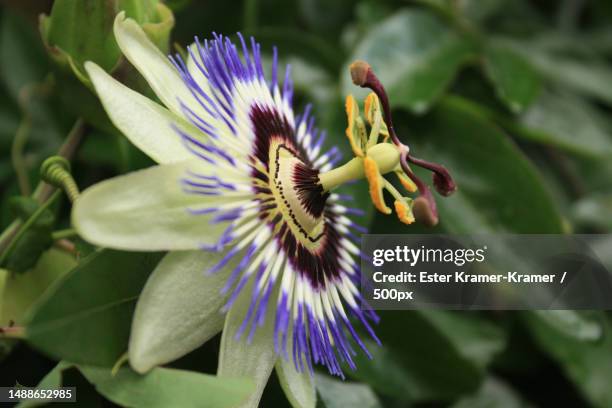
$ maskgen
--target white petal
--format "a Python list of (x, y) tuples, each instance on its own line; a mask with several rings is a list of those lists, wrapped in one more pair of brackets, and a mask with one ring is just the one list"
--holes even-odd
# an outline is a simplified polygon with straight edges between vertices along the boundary
[(117, 15), (114, 24), (114, 32), (117, 42), (123, 53), (142, 75), (162, 102), (171, 110), (176, 113), (182, 113), (179, 100), (184, 102), (191, 101), (193, 97), (176, 69), (169, 60), (150, 40), (138, 24), (132, 19), (124, 17), (126, 13), (122, 12)]
[(204, 273), (222, 259), (223, 253), (209, 253), (202, 251), (175, 251), (167, 254), (150, 276), (138, 300), (132, 324), (129, 348), (129, 358), (131, 366), (138, 372), (143, 373), (156, 366), (175, 360), (200, 346), (222, 329), (225, 317), (219, 310), (226, 298), (220, 294), (221, 287), (225, 284), (230, 268), (212, 275)]
[(99, 246), (128, 250), (143, 250), (147, 251), (200, 249), (203, 244), (214, 244), (226, 227), (224, 223), (209, 224), (210, 217), (206, 215), (192, 215), (187, 208), (213, 206), (232, 199), (221, 196), (205, 196), (183, 193), (180, 180), (188, 170), (201, 171), (199, 160), (156, 166), (104, 181), (85, 190), (75, 202), (72, 213), (72, 223), (84, 239)]
[(293, 408), (315, 408), (316, 404), (316, 395), (313, 379), (304, 361), (304, 366), (305, 370), (302, 372), (298, 372), (295, 367), (292, 360), (286, 360), (281, 357), (276, 364), (276, 371), (282, 388)]
[(113, 124), (136, 146), (154, 160), (160, 163), (168, 163), (186, 160), (193, 157), (182, 143), (181, 138), (175, 130), (170, 127), (172, 123), (193, 134), (192, 127), (177, 116), (161, 106), (142, 95), (130, 89), (113, 78), (97, 65), (91, 62), (86, 62), (85, 67), (100, 99)]
[[(252, 290), (252, 284), (247, 284), (230, 310), (227, 316), (222, 335), (219, 359), (218, 376), (229, 377), (249, 377), (255, 382), (255, 390), (248, 400), (239, 406), (246, 408), (257, 407), (272, 370), (277, 359), (273, 344), (274, 322), (274, 316), (275, 308), (273, 303), (268, 304), (265, 324), (257, 329), (251, 343), (247, 343), (246, 338), (248, 334), (248, 328), (239, 340), (235, 340), (235, 335), (242, 323), (251, 302)], [(274, 295), (269, 299), (275, 299)]]

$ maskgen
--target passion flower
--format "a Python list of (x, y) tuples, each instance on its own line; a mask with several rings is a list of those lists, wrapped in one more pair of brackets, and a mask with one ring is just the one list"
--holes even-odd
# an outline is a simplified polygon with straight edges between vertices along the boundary
[[(337, 149), (322, 151), (325, 134), (317, 130), (309, 110), (295, 116), (292, 105), (293, 90), (288, 66), (283, 81), (279, 81), (277, 55), (274, 50), (270, 77), (264, 74), (260, 46), (252, 38), (248, 42), (240, 35), (238, 45), (221, 36), (189, 46), (187, 62), (177, 55), (167, 59), (149, 40), (137, 24), (120, 13), (115, 20), (115, 37), (126, 58), (139, 70), (165, 107), (125, 87), (91, 61), (84, 65), (111, 121), (136, 145), (160, 165), (102, 182), (88, 189), (74, 202), (73, 223), (83, 238), (100, 246), (127, 250), (170, 251), (151, 276), (137, 304), (128, 353), (131, 365), (140, 373), (192, 351), (220, 330), (226, 312), (218, 375), (255, 377), (259, 390), (248, 403), (256, 405), (275, 361), (281, 361), (280, 374), (284, 389), (305, 407), (315, 400), (310, 377), (314, 364), (323, 364), (332, 374), (343, 376), (343, 364), (354, 369), (355, 345), (370, 355), (353, 324), (356, 320), (374, 341), (379, 342), (371, 326), (379, 318), (365, 306), (360, 293), (359, 248), (355, 245), (356, 234), (365, 231), (349, 218), (362, 211), (341, 202), (351, 199), (331, 191), (351, 179), (367, 177), (375, 206), (388, 214), (381, 189), (391, 191), (400, 220), (411, 223), (416, 202), (402, 196), (383, 176), (390, 171), (396, 173), (408, 191), (419, 189), (426, 199), (427, 221), (438, 221), (433, 200), (425, 185), (409, 170), (406, 160), (418, 164), (394, 133), (385, 91), (374, 83), (368, 67), (360, 84), (374, 89), (366, 101), (366, 119), (370, 126), (369, 136), (352, 97), (347, 100), (348, 134), (356, 158), (334, 169), (340, 158)], [(245, 355), (250, 342), (255, 357), (241, 364), (237, 357)], [(446, 172), (441, 183), (452, 183)], [(150, 324), (161, 316), (165, 317), (161, 324)], [(203, 287), (200, 298), (193, 289)]]

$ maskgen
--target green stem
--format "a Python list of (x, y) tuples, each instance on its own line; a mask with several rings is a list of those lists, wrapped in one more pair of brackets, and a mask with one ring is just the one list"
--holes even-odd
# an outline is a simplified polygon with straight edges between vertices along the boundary
[(24, 223), (5, 250), (0, 256), (0, 265), (2, 265), (14, 250), (17, 244), (21, 238), (25, 233), (37, 220), (43, 213), (44, 211), (48, 209), (61, 194), (62, 192), (61, 190), (57, 190), (53, 195), (32, 214)]
[(67, 229), (60, 230), (52, 232), (52, 238), (54, 241), (62, 239), (69, 238), (76, 236), (77, 234), (76, 230), (73, 228), (69, 228)]
[(51, 76), (47, 76), (43, 82), (26, 84), (20, 89), (17, 101), (22, 115), (22, 119), (17, 129), (11, 148), (11, 158), (21, 194), (27, 196), (31, 194), (31, 187), (28, 175), (28, 170), (26, 161), (24, 157), (24, 151), (30, 134), (32, 123), (32, 115), (30, 109), (30, 104), (32, 97), (36, 94), (43, 97), (48, 95), (53, 85), (53, 81)]
[(124, 352), (115, 363), (112, 368), (111, 371), (111, 376), (116, 376), (120, 368), (129, 361), (129, 357), (128, 352)]
[(31, 189), (26, 162), (23, 156), (23, 152), (28, 139), (31, 127), (31, 121), (29, 113), (24, 116), (24, 117), (19, 125), (12, 143), (11, 152), (11, 158), (18, 182), (20, 193), (25, 196), (31, 195)]

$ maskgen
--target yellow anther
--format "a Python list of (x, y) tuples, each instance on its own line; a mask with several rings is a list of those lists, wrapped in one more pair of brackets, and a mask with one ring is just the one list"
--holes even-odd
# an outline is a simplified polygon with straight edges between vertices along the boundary
[(378, 105), (378, 98), (375, 93), (371, 92), (373, 93), (369, 93), (364, 102), (364, 106), (365, 114), (367, 120), (369, 124), (372, 124), (374, 120), (374, 114), (373, 109), (377, 109)]
[(393, 211), (385, 204), (382, 188), (383, 186), (382, 181), (382, 177), (380, 174), (377, 163), (371, 157), (364, 157), (364, 172), (369, 185), (369, 192), (373, 203), (378, 210), (385, 214), (389, 214)]
[(368, 122), (370, 126), (374, 126), (377, 116), (380, 122), (380, 124), (376, 132), (384, 136), (384, 141), (386, 141), (389, 136), (388, 130), (386, 125), (382, 118), (382, 113), (381, 109), (380, 102), (377, 95), (372, 92), (366, 98), (364, 102), (365, 117)]
[(399, 180), (402, 185), (408, 192), (412, 193), (417, 191), (417, 187), (415, 183), (407, 176), (400, 170), (396, 170), (395, 173), (398, 177)]
[(365, 156), (361, 147), (361, 131), (360, 127), (358, 123), (359, 113), (359, 108), (355, 100), (352, 95), (348, 95), (346, 99), (346, 110), (348, 121), (348, 125), (346, 129), (346, 135), (349, 140), (352, 149), (355, 156), (360, 157)]
[(403, 223), (408, 224), (412, 224), (415, 220), (414, 216), (408, 204), (403, 201), (397, 200), (394, 203), (395, 210), (399, 219)]

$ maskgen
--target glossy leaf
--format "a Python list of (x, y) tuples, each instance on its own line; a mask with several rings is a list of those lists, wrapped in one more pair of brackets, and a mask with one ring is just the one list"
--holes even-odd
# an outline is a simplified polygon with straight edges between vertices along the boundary
[[(382, 393), (407, 401), (452, 400), (457, 396), (476, 391), (483, 377), (486, 367), (497, 353), (501, 351), (505, 344), (505, 337), (502, 331), (487, 321), (483, 319), (464, 314), (442, 311), (405, 311), (401, 314), (385, 314), (377, 331), (384, 345), (382, 349), (369, 343), (374, 359), (370, 360), (359, 354), (357, 364), (360, 369), (349, 374), (362, 381), (366, 382)], [(398, 327), (410, 327), (410, 335), (396, 329)]]
[[(71, 366), (71, 364), (63, 361), (60, 361), (36, 386), (36, 388), (41, 389), (54, 389), (58, 388), (62, 386), (62, 372)], [(29, 408), (33, 407), (46, 405), (44, 401), (21, 401), (15, 408)]]
[(452, 342), (458, 353), (465, 357), (477, 367), (484, 369), (505, 346), (505, 334), (500, 328), (481, 317), (473, 314), (465, 313), (458, 313), (449, 311), (423, 310), (421, 312), (428, 321), (447, 338)]
[(575, 203), (572, 212), (577, 223), (583, 225), (601, 228), (608, 230), (612, 229), (612, 195), (606, 194), (598, 194), (596, 195), (588, 196)]
[(120, 11), (125, 10), (127, 15), (140, 23), (156, 44), (167, 46), (169, 32), (175, 23), (171, 12), (157, 0), (94, 0), (83, 2), (76, 2), (69, 0), (59, 0), (54, 2), (49, 16), (42, 15), (40, 22), (40, 29), (44, 42), (52, 56), (57, 60), (70, 66), (79, 79), (84, 82), (88, 82), (83, 66), (85, 61), (93, 61), (108, 71), (112, 71), (118, 64), (121, 54), (113, 34), (113, 22), (116, 14)]
[(350, 75), (348, 75), (348, 65), (356, 59), (365, 60), (371, 65), (389, 93), (389, 97), (393, 106), (406, 108), (420, 114), (428, 109), (451, 82), (460, 66), (471, 56), (472, 46), (469, 40), (459, 35), (447, 26), (441, 19), (423, 10), (411, 9), (402, 11), (383, 21), (369, 32), (356, 47), (342, 72), (342, 94), (358, 94), (361, 98), (366, 93), (351, 83)]
[(121, 355), (126, 351), (132, 314), (138, 296), (149, 274), (162, 256), (156, 253), (130, 253), (106, 250), (101, 250), (85, 258), (78, 266), (68, 273), (38, 305), (26, 327), (26, 338), (31, 345), (56, 358), (78, 363), (112, 366)]
[[(528, 316), (527, 322), (531, 332), (543, 351), (551, 356), (561, 367), (566, 374), (594, 406), (605, 407), (612, 405), (612, 389), (609, 385), (609, 379), (612, 375), (612, 340), (608, 334), (601, 342), (585, 342), (564, 335), (546, 325), (541, 324), (531, 316)], [(604, 321), (607, 333), (609, 329), (609, 323)]]
[(1, 22), (0, 43), (0, 70), (2, 73), (1, 79), (11, 95), (16, 99), (21, 88), (25, 85), (29, 83), (42, 81), (48, 68), (48, 64), (45, 57), (44, 50), (35, 33), (28, 29), (27, 22), (20, 16), (11, 11), (3, 9)]
[(316, 374), (315, 379), (316, 386), (322, 402), (325, 408), (340, 408), (358, 406), (362, 408), (382, 408), (382, 405), (372, 390), (367, 385), (343, 381), (335, 379), (326, 375)]
[(498, 379), (491, 377), (486, 380), (475, 394), (462, 398), (452, 405), (452, 408), (526, 408), (531, 405), (522, 399), (518, 393), (507, 384)]
[(0, 297), (0, 325), (6, 325), (10, 320), (19, 324), (23, 324), (32, 306), (48, 289), (54, 282), (63, 276), (73, 268), (76, 262), (73, 256), (55, 249), (51, 249), (43, 254), (39, 259), (35, 267), (22, 274), (7, 273), (6, 275), (4, 288)]
[(525, 313), (531, 315), (530, 319), (548, 327), (551, 330), (555, 331), (559, 334), (577, 341), (590, 342), (600, 341), (604, 335), (604, 315), (596, 311), (555, 310), (533, 310)]
[[(55, 222), (55, 214), (50, 210), (46, 208), (23, 234), (16, 243), (1, 266), (13, 272), (24, 272), (35, 266), (40, 257), (52, 244), (52, 228)], [(18, 196), (20, 197), (13, 197), (10, 202), (13, 211), (22, 222), (27, 221), (38, 209), (40, 205), (37, 201), (29, 197)]]
[(385, 338), (383, 347), (379, 346), (372, 341), (368, 340), (363, 341), (372, 355), (372, 360), (361, 354), (357, 354), (355, 358), (356, 364), (359, 369), (354, 371), (348, 371), (348, 376), (369, 385), (375, 390), (381, 394), (394, 397), (404, 401), (408, 401), (431, 398), (433, 393), (428, 391), (426, 386), (420, 386), (418, 371), (412, 370), (413, 366), (409, 366), (405, 365), (396, 357), (398, 352), (390, 347)]
[[(441, 219), (438, 228), (426, 231), (444, 231), (455, 233), (513, 232), (522, 233), (560, 233), (563, 229), (559, 212), (540, 176), (534, 167), (506, 134), (470, 105), (457, 98), (447, 98), (428, 116), (420, 120), (400, 121), (398, 126), (400, 137), (410, 144), (412, 153), (418, 157), (424, 157), (443, 164), (457, 181), (458, 189), (451, 197), (436, 197)], [(395, 232), (408, 232), (405, 226), (382, 224), (375, 226), (374, 231)], [(421, 172), (426, 181), (431, 175)]]
[(540, 79), (537, 73), (527, 61), (521, 55), (516, 53), (511, 49), (496, 45), (492, 45), (486, 48), (484, 59), (484, 65), (485, 71), (495, 87), (498, 97), (514, 112), (520, 112), (526, 108), (536, 97), (540, 88)]
[(597, 110), (587, 104), (585, 100), (567, 93), (557, 92), (555, 93), (545, 93), (526, 111), (521, 120), (524, 125), (528, 127), (530, 131), (521, 133), (522, 136), (544, 143), (560, 147), (569, 151), (585, 155), (612, 158), (612, 140), (610, 136), (611, 131)]
[(112, 29), (116, 5), (116, 1), (102, 1), (76, 2), (69, 0), (59, 0), (54, 2), (53, 7), (49, 16), (44, 16), (41, 21), (41, 30), (44, 40), (53, 56), (60, 60), (65, 60), (73, 69), (79, 78), (86, 78), (83, 68), (83, 63), (89, 60), (94, 61), (110, 72), (117, 63), (121, 54), (112, 33)]
[(248, 379), (237, 378), (229, 379), (222, 379), (214, 376), (189, 371), (165, 368), (156, 368), (146, 375), (140, 375), (127, 368), (123, 368), (113, 375), (110, 369), (87, 366), (79, 366), (79, 370), (96, 388), (103, 395), (108, 399), (119, 405), (137, 408), (163, 408), (171, 406), (184, 407), (194, 407), (227, 408), (234, 407), (246, 399), (253, 388), (252, 382)]
[(596, 60), (578, 60), (563, 56), (557, 56), (538, 47), (520, 47), (520, 52), (527, 56), (534, 66), (548, 79), (565, 88), (573, 90), (585, 96), (596, 98), (612, 106), (612, 88), (601, 85), (612, 82), (612, 69), (602, 61)]

